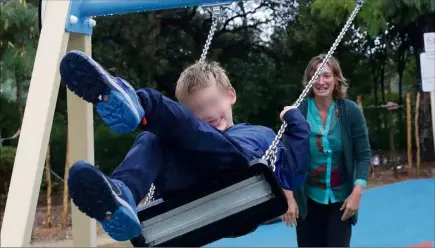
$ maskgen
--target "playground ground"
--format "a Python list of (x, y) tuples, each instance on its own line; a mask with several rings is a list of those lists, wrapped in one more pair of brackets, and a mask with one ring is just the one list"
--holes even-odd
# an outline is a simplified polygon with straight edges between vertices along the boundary
[[(434, 207), (435, 183), (435, 166), (424, 164), (420, 172), (420, 176), (408, 178), (406, 170), (401, 170), (399, 178), (395, 180), (391, 169), (376, 168), (374, 177), (370, 179), (369, 188), (365, 193), (361, 205), (360, 222), (354, 229), (352, 246), (408, 246), (435, 241)], [(53, 228), (47, 228), (45, 223), (47, 206), (43, 206), (44, 199), (40, 199), (40, 201), (35, 218), (34, 228), (32, 234), (32, 247), (72, 247), (71, 224), (64, 231), (60, 226), (60, 218), (63, 206), (53, 206), (52, 212), (53, 220)], [(215, 242), (209, 246), (229, 247), (234, 246), (238, 247), (249, 246), (270, 246), (281, 247), (296, 246), (295, 229), (287, 229), (283, 223), (276, 224), (260, 227), (255, 233), (236, 239), (226, 239)], [(128, 242), (122, 243), (115, 243), (98, 228), (98, 247), (127, 247), (131, 246)], [(434, 247), (433, 243), (426, 243), (425, 247)], [(67, 222), (71, 222), (71, 216)]]

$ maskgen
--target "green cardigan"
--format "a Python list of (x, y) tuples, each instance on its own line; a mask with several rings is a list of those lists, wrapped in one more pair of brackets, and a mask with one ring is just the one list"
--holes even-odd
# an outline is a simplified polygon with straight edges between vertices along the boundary
[[(345, 158), (345, 165), (349, 173), (348, 177), (352, 179), (347, 186), (352, 192), (353, 186), (353, 182), (357, 179), (368, 180), (369, 169), (371, 161), (371, 151), (368, 136), (368, 131), (365, 119), (361, 108), (353, 101), (345, 99), (346, 100), (336, 100), (340, 116), (340, 122), (342, 135), (342, 139)], [(294, 192), (294, 196), (299, 208), (300, 218), (305, 219), (307, 212), (307, 181), (301, 188)], [(307, 118), (308, 101), (304, 100), (299, 107), (302, 114)], [(352, 224), (357, 224), (357, 213), (352, 219)]]

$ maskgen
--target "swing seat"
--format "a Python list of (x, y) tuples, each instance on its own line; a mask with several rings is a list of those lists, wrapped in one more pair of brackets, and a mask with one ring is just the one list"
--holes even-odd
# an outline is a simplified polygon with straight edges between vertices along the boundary
[(150, 247), (154, 246), (165, 247), (200, 247), (223, 238), (236, 237), (242, 236), (254, 231), (263, 223), (284, 214), (288, 210), (287, 200), (283, 191), (277, 182), (272, 171), (267, 166), (263, 160), (257, 160), (252, 162), (250, 166), (240, 170), (232, 171), (227, 175), (207, 184), (201, 184), (183, 191), (175, 197), (171, 198), (166, 201), (155, 202), (146, 205), (138, 211), (138, 216), (142, 226), (142, 234), (130, 241), (134, 247)]

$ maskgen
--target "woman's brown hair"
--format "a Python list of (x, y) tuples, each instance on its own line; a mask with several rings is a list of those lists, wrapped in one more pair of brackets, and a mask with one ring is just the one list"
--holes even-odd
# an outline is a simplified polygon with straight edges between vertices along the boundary
[[(346, 98), (348, 86), (347, 79), (343, 75), (340, 65), (337, 59), (331, 56), (326, 64), (330, 67), (334, 76), (337, 81), (337, 84), (334, 89), (333, 94), (333, 99), (342, 99)], [(313, 57), (308, 64), (305, 70), (303, 80), (303, 85), (306, 86), (316, 72), (318, 64), (321, 64), (327, 54), (320, 54), (320, 55)], [(309, 97), (315, 97), (311, 88), (307, 95)]]

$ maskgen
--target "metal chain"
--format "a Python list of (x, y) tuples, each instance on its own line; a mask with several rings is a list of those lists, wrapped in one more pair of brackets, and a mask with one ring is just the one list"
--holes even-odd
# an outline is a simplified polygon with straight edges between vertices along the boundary
[[(313, 84), (317, 79), (332, 55), (335, 51), (337, 47), (340, 43), (345, 34), (349, 28), (364, 2), (364, 0), (358, 0), (355, 7), (346, 23), (330, 49), (319, 67), (297, 100), (293, 105), (294, 107), (298, 107), (304, 99), (310, 90)], [(262, 158), (262, 159), (266, 161), (269, 167), (275, 172), (275, 165), (277, 158), (276, 153), (277, 155), (277, 147), (280, 140), (283, 135), (285, 130), (288, 124), (284, 121), (282, 125), (277, 133), (277, 135), (271, 145), (265, 153)]]
[[(218, 5), (211, 7), (212, 11), (212, 24), (205, 44), (200, 58), (199, 63), (204, 63), (210, 47), (214, 34), (217, 30), (217, 26), (221, 12), (221, 5)], [(151, 184), (150, 189), (145, 199), (145, 204), (147, 204), (153, 201), (154, 200), (154, 196), (155, 188), (154, 184)]]
[[(365, 0), (357, 0), (356, 5), (351, 15), (324, 59), (321, 65), (317, 70), (293, 106), (298, 107), (310, 90), (313, 84), (323, 70), (323, 69), (327, 62), (335, 51), (337, 47), (340, 43), (363, 4)], [(275, 164), (276, 160), (277, 146), (287, 126), (285, 121), (280, 128), (274, 140), (271, 145), (265, 153), (262, 158), (262, 159), (266, 161), (273, 171), (275, 171)], [(213, 38), (214, 33), (215, 33), (221, 11), (221, 6), (214, 6), (212, 9), (212, 25), (200, 58), (199, 63), (204, 63)], [(152, 184), (148, 193), (145, 199), (145, 204), (150, 203), (153, 199), (155, 188), (154, 184)]]
[(150, 189), (145, 199), (145, 204), (147, 204), (151, 202), (152, 201), (153, 201), (154, 194), (155, 190), (155, 188), (154, 184), (151, 184)]
[(215, 6), (213, 7), (212, 8), (212, 24), (205, 44), (199, 61), (200, 64), (204, 63), (210, 47), (215, 31), (216, 33), (217, 27), (217, 26), (221, 12), (221, 7), (219, 6)]

